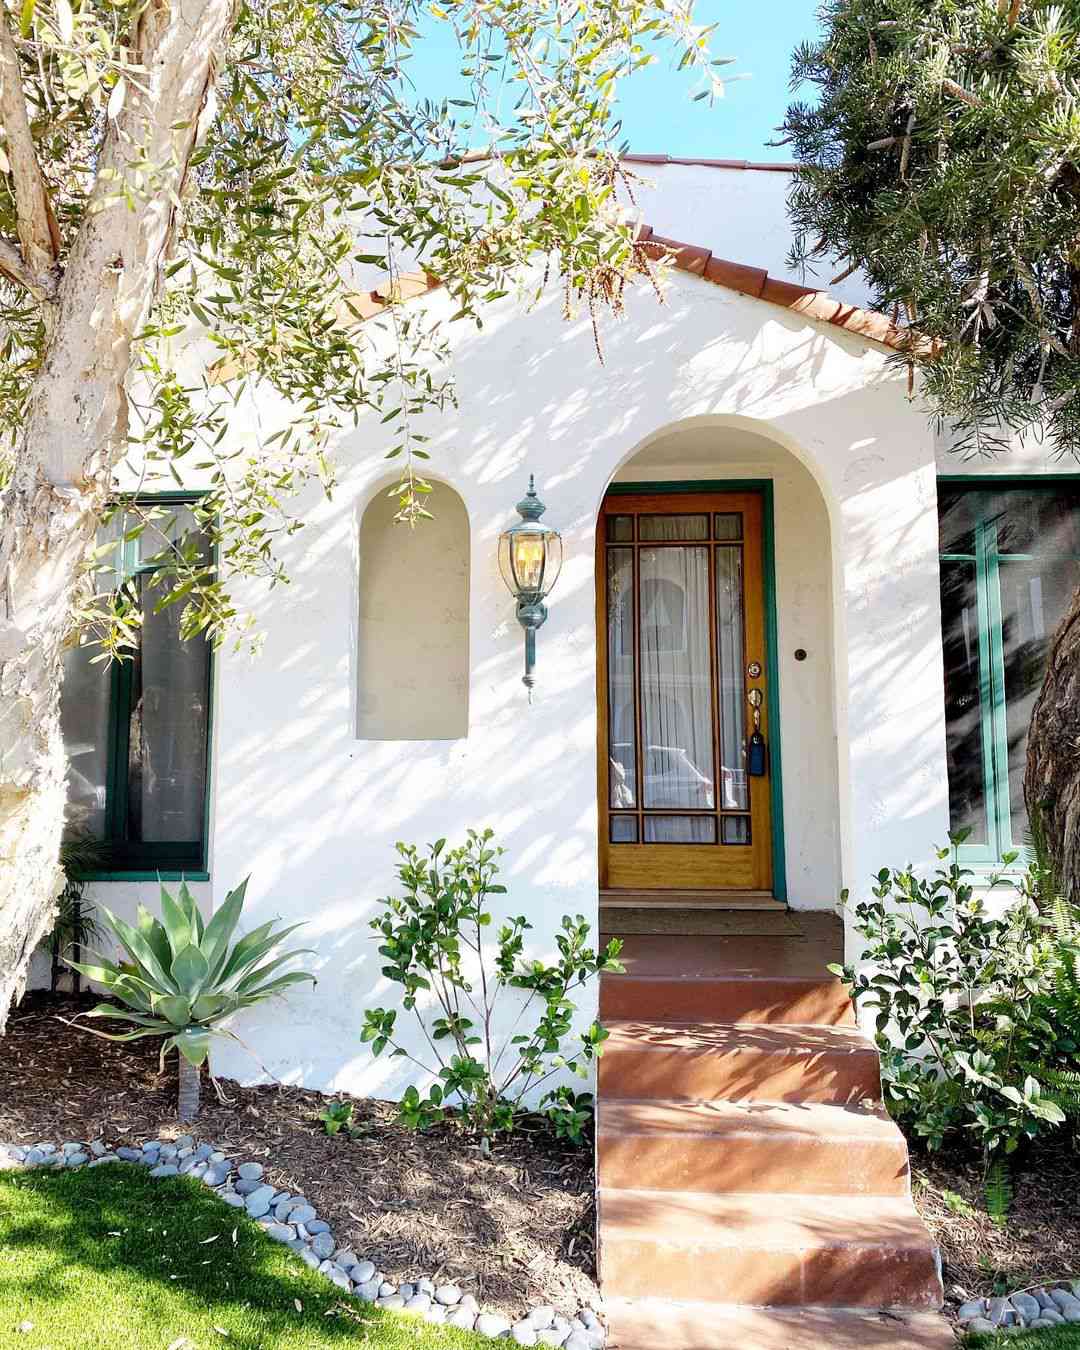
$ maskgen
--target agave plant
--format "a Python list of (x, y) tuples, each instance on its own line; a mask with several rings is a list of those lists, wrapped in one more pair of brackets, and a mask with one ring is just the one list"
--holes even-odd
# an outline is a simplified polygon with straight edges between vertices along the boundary
[(309, 972), (274, 973), (302, 951), (290, 950), (260, 964), (299, 924), (275, 932), (271, 920), (231, 943), (242, 909), (248, 880), (243, 881), (205, 924), (187, 885), (182, 881), (175, 898), (162, 885), (160, 922), (140, 904), (134, 928), (102, 906), (102, 921), (130, 959), (117, 963), (99, 955), (99, 963), (67, 962), (125, 1006), (103, 1002), (81, 1016), (119, 1020), (134, 1024), (134, 1030), (113, 1033), (84, 1028), (109, 1040), (126, 1041), (151, 1036), (166, 1037), (161, 1048), (161, 1060), (173, 1048), (178, 1052), (179, 1078), (178, 1116), (181, 1121), (192, 1121), (198, 1114), (201, 1066), (207, 1057), (211, 1034), (234, 1035), (219, 1025), (232, 1014), (302, 981), (316, 982)]

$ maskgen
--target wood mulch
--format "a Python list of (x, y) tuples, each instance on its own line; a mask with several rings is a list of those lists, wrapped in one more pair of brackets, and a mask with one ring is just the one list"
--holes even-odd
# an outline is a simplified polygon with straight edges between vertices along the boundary
[(1036, 1143), (1014, 1161), (1012, 1169), (1013, 1202), (1001, 1227), (986, 1213), (980, 1161), (974, 1156), (960, 1156), (955, 1149), (944, 1154), (912, 1150), (913, 1189), (917, 1208), (941, 1247), (946, 1298), (952, 1309), (969, 1299), (999, 1294), (1080, 1277), (1080, 1158), (1074, 1141), (1063, 1132)]
[[(520, 1316), (526, 1305), (550, 1302), (569, 1313), (596, 1300), (592, 1145), (574, 1147), (558, 1142), (541, 1123), (494, 1144), (489, 1158), (449, 1127), (419, 1134), (395, 1125), (393, 1103), (353, 1098), (358, 1137), (327, 1136), (318, 1117), (332, 1098), (293, 1087), (244, 1088), (223, 1079), (225, 1106), (206, 1082), (200, 1118), (191, 1132), (239, 1159), (265, 1161), (273, 1184), (304, 1196), (330, 1224), (339, 1241), (373, 1260), (395, 1282), (425, 1275), (455, 1281), (487, 1307)], [(61, 1021), (95, 1001), (31, 993), (11, 1014), (0, 1052), (0, 1140), (13, 1143), (101, 1139), (113, 1144), (177, 1135), (175, 1055), (159, 1075), (156, 1040), (112, 1044)]]

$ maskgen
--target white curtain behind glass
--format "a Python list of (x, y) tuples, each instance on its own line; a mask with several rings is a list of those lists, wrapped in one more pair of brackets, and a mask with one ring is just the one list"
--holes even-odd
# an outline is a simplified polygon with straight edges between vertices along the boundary
[[(712, 809), (715, 804), (709, 614), (709, 549), (689, 546), (640, 550), (640, 647), (645, 778), (643, 800), (645, 807)], [(689, 841), (698, 837), (693, 820), (669, 823), (676, 835)]]

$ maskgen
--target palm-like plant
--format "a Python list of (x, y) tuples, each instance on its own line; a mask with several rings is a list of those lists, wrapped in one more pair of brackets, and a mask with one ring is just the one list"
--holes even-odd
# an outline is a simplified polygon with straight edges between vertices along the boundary
[(122, 1041), (162, 1035), (161, 1060), (173, 1048), (178, 1052), (180, 1076), (178, 1114), (181, 1121), (192, 1121), (198, 1113), (201, 1066), (207, 1057), (211, 1034), (233, 1035), (219, 1025), (232, 1014), (302, 981), (316, 981), (308, 971), (274, 972), (301, 952), (298, 948), (261, 963), (299, 924), (275, 932), (272, 919), (231, 943), (243, 906), (247, 880), (243, 881), (205, 924), (187, 885), (182, 881), (175, 898), (161, 886), (161, 921), (140, 904), (134, 928), (102, 906), (102, 921), (130, 959), (117, 963), (99, 955), (99, 963), (67, 962), (124, 1005), (104, 1002), (81, 1016), (119, 1020), (134, 1024), (134, 1030), (113, 1033), (83, 1028), (109, 1040)]

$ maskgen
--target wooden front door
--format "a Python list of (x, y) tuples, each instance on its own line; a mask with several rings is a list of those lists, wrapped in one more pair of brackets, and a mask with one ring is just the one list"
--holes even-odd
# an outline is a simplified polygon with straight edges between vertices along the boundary
[(772, 890), (768, 754), (761, 777), (751, 774), (748, 752), (753, 725), (752, 690), (760, 690), (760, 729), (768, 746), (761, 495), (748, 493), (608, 495), (602, 507), (597, 534), (600, 874), (601, 889), (651, 892), (656, 902), (664, 902), (664, 892)]

